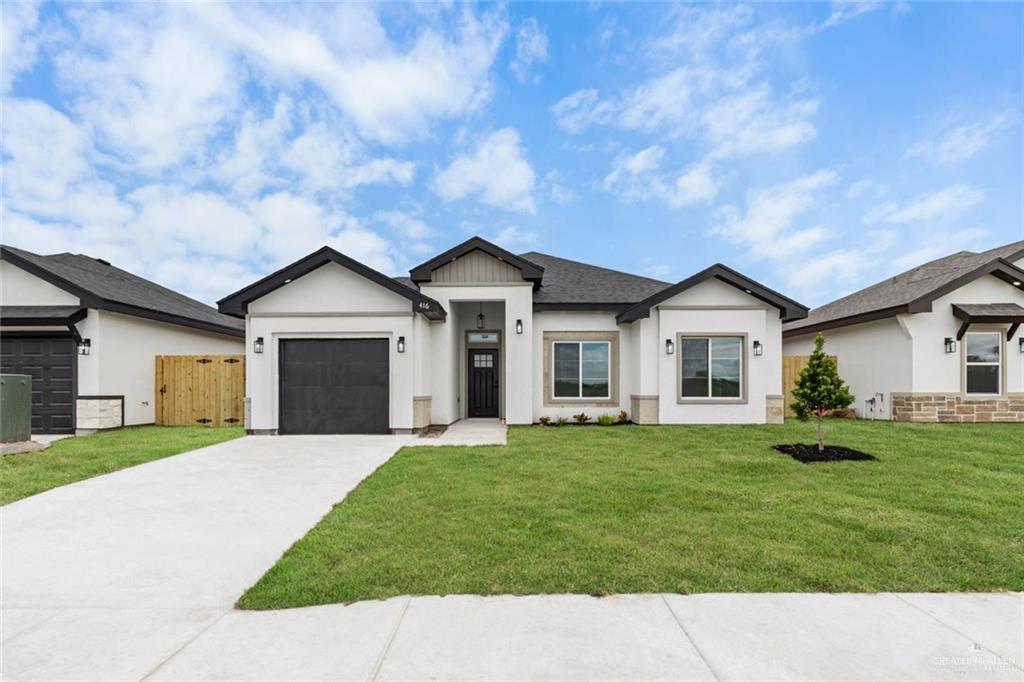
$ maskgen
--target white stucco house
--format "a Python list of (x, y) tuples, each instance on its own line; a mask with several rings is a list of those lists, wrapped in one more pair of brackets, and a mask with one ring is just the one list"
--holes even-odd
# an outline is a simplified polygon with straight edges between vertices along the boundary
[(0, 369), (5, 373), (33, 375), (32, 429), (34, 433), (70, 433), (121, 426), (154, 423), (156, 354), (240, 354), (244, 347), (244, 324), (202, 303), (120, 269), (103, 260), (79, 254), (41, 255), (4, 245), (0, 249)]
[(783, 322), (804, 318), (807, 308), (724, 266), (716, 264), (676, 285), (538, 253), (513, 254), (476, 236), (411, 270), (409, 278), (390, 278), (327, 246), (219, 301), (219, 311), (245, 320), (246, 343), (247, 427), (252, 433), (374, 433), (405, 432), (470, 417), (500, 418), (511, 424), (529, 424), (543, 416), (568, 418), (577, 413), (617, 415), (622, 410), (640, 424), (723, 423), (774, 423), (782, 420), (781, 369)]
[(809, 355), (817, 332), (826, 336), (826, 352), (837, 356), (840, 373), (857, 397), (856, 411), (865, 418), (948, 422), (1009, 421), (1024, 422), (1024, 336), (1020, 328), (1024, 320), (1024, 240), (979, 253), (963, 251), (935, 260), (815, 309), (807, 317), (784, 324), (784, 355)]

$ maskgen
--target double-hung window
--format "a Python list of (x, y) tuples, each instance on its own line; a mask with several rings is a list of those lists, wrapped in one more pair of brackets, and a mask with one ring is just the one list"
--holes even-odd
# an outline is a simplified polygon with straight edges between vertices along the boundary
[(744, 336), (679, 336), (680, 354), (680, 398), (685, 400), (716, 399), (743, 399), (743, 388)]
[(965, 393), (971, 395), (999, 395), (1001, 391), (1002, 365), (1002, 332), (968, 332), (965, 337)]
[(554, 341), (552, 345), (553, 357), (553, 389), (552, 394), (555, 399), (579, 398), (610, 399), (611, 377), (611, 343), (606, 341)]

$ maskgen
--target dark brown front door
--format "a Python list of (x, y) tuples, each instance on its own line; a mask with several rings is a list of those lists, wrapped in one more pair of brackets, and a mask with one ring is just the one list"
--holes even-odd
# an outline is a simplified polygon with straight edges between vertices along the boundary
[(468, 417), (499, 417), (499, 401), (498, 386), (499, 382), (498, 357), (498, 350), (469, 350), (468, 387)]

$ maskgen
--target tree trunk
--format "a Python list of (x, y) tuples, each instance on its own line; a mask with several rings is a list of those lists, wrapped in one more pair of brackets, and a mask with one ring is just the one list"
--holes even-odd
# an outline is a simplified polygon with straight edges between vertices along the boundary
[(824, 449), (823, 430), (823, 413), (819, 410), (817, 417), (817, 440), (819, 453), (822, 453)]

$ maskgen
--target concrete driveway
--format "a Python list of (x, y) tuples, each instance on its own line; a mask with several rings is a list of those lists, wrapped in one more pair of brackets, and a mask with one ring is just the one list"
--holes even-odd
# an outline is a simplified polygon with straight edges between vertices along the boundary
[(390, 458), (398, 448), (417, 439), (407, 436), (297, 436), (289, 437), (246, 437), (62, 487), (3, 507), (2, 603), (3, 671), (4, 678), (139, 679), (230, 610), (237, 598), (359, 482)]

